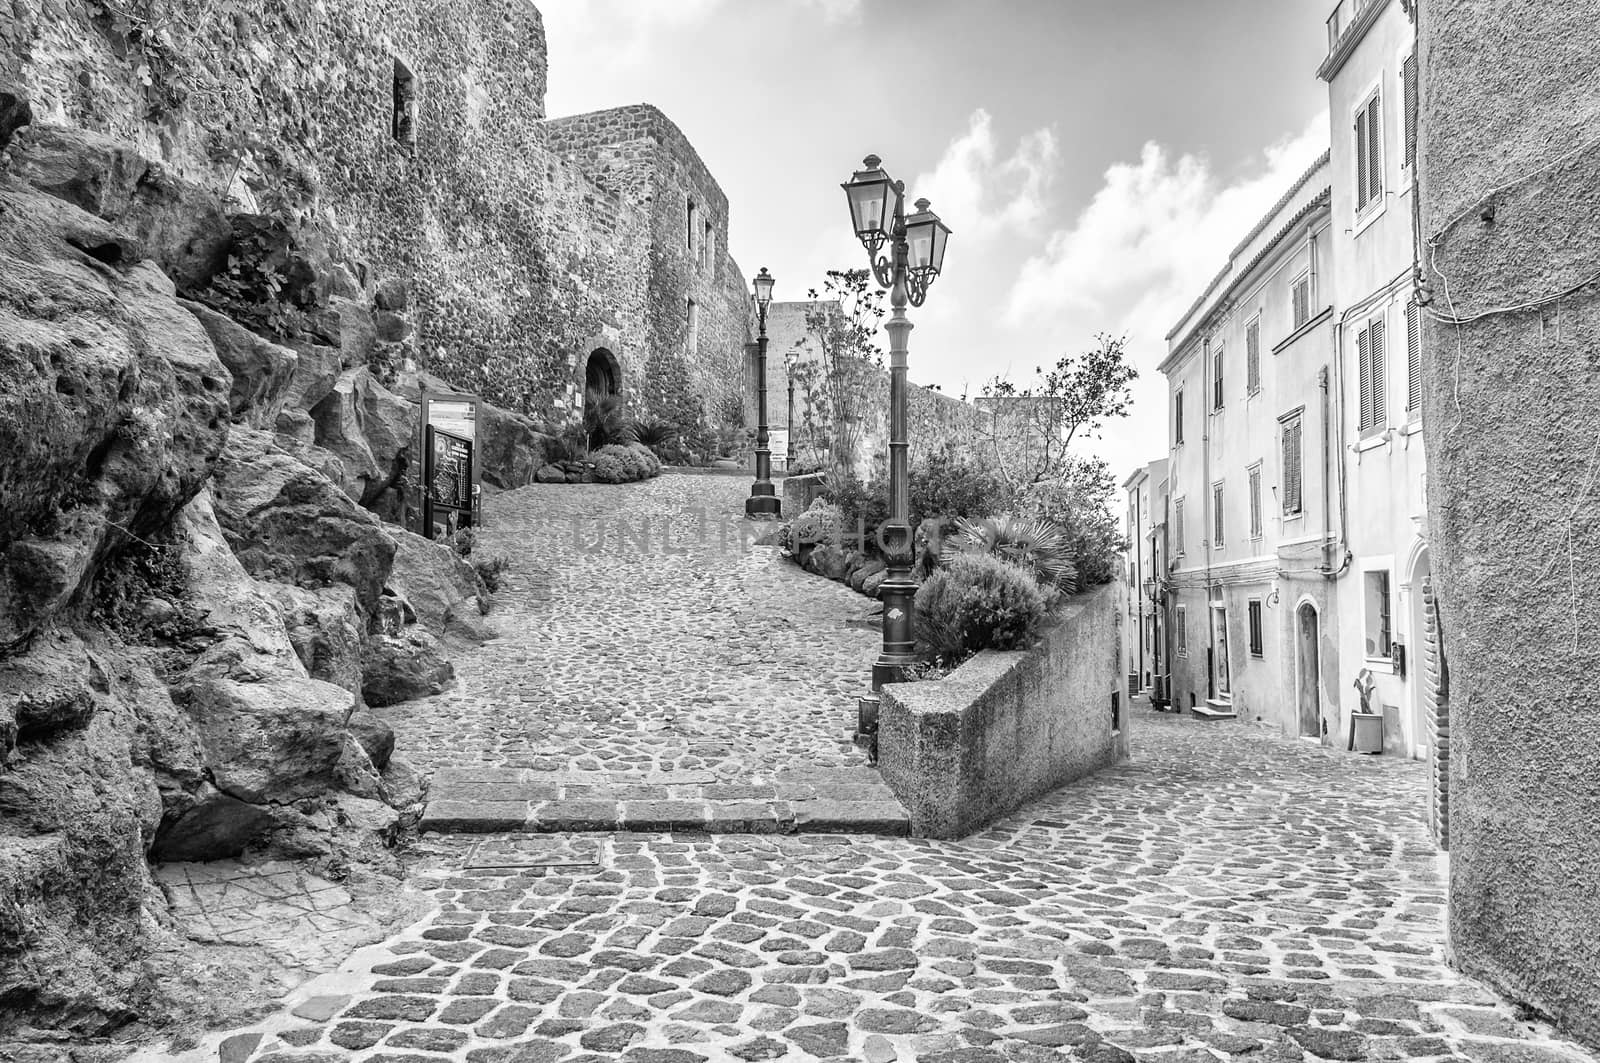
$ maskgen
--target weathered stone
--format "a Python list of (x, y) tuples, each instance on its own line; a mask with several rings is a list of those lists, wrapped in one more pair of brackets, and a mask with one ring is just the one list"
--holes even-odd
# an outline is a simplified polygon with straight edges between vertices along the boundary
[(395, 735), (390, 723), (369, 712), (357, 711), (351, 715), (347, 723), (348, 728), (366, 752), (374, 767), (381, 770), (388, 766), (395, 746)]
[(272, 815), (258, 805), (248, 803), (218, 790), (209, 784), (202, 783), (191, 804), (164, 821), (152, 845), (150, 858), (160, 861), (203, 861), (236, 857), (251, 843), (272, 827), (275, 821)]
[(564, 483), (567, 479), (567, 473), (556, 465), (544, 465), (539, 467), (535, 475), (536, 481), (540, 483)]
[(409, 300), (409, 285), (403, 278), (389, 277), (380, 281), (375, 289), (374, 300), (376, 306), (383, 310), (394, 311), (403, 311), (407, 309)]
[(451, 548), (402, 529), (391, 529), (397, 548), (389, 585), (413, 610), (417, 624), (436, 637), (477, 642), (492, 635), (493, 631), (482, 619), (487, 594), (475, 570)]
[(1347, 1061), (1361, 1060), (1367, 1058), (1367, 1038), (1361, 1034), (1353, 1031), (1336, 1030), (1319, 1027), (1301, 1026), (1288, 1029), (1290, 1036), (1310, 1053), (1324, 1059)]
[(24, 88), (9, 80), (0, 80), (0, 151), (8, 146), (17, 130), (29, 124), (33, 120), (30, 102)]
[(400, 517), (398, 498), (385, 502), (385, 493), (399, 493), (404, 477), (415, 476), (413, 448), (417, 408), (376, 381), (365, 365), (342, 371), (327, 394), (310, 410), (315, 426), (314, 442), (339, 457), (345, 479), (340, 484), (348, 495), (365, 507)]
[(784, 1036), (807, 1053), (822, 1058), (830, 1058), (846, 1054), (848, 1047), (848, 1028), (841, 1022), (792, 1027), (784, 1032)]
[(431, 634), (412, 627), (396, 637), (379, 634), (368, 636), (362, 654), (362, 695), (369, 705), (380, 707), (441, 693), (455, 677), (454, 669)]
[(232, 418), (245, 420), (251, 427), (270, 428), (275, 424), (284, 404), (288, 386), (295, 373), (300, 358), (295, 351), (272, 342), (248, 330), (209, 307), (190, 301), (182, 301), (182, 305), (196, 317), (210, 339), (221, 361), (232, 377), (229, 399)]
[(361, 691), (365, 621), (359, 611), (353, 588), (342, 584), (313, 589), (276, 583), (262, 585), (278, 606), (290, 643), (310, 677), (328, 682), (355, 693)]

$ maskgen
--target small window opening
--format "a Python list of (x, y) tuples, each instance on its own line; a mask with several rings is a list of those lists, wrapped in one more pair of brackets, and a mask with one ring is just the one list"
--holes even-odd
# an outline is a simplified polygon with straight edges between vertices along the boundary
[(416, 139), (416, 122), (417, 100), (415, 75), (399, 58), (395, 58), (393, 73), (393, 99), (392, 134), (395, 140), (406, 147), (414, 147)]

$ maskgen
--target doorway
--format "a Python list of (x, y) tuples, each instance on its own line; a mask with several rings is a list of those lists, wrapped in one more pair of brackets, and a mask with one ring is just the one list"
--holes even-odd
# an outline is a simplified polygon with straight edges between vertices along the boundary
[(1323, 738), (1319, 695), (1320, 675), (1320, 628), (1317, 610), (1310, 602), (1301, 605), (1297, 612), (1297, 636), (1296, 640), (1298, 729), (1299, 736)]
[(1226, 607), (1222, 605), (1213, 605), (1211, 611), (1213, 652), (1212, 656), (1213, 684), (1217, 699), (1229, 699), (1231, 695)]
[(1428, 615), (1431, 597), (1429, 552), (1424, 546), (1414, 559), (1408, 579), (1409, 617), (1409, 637), (1406, 644), (1405, 685), (1409, 711), (1410, 755), (1413, 759), (1428, 760), (1434, 742), (1433, 709), (1425, 687), (1424, 670), (1434, 651), (1433, 641), (1436, 633)]

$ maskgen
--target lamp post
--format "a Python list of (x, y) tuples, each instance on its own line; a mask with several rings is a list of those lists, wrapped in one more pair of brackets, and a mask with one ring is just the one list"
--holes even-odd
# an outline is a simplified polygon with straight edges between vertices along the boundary
[(787, 446), (785, 471), (787, 475), (793, 475), (796, 458), (796, 444), (794, 430), (794, 403), (793, 358), (785, 358), (788, 399), (787, 435)]
[(930, 210), (926, 198), (915, 201), (916, 214), (905, 216), (903, 182), (894, 181), (883, 171), (879, 157), (870, 154), (849, 182), (842, 185), (847, 194), (855, 233), (867, 251), (875, 280), (890, 292), (891, 317), (885, 326), (890, 338), (890, 507), (888, 520), (878, 532), (878, 541), (885, 554), (889, 570), (878, 594), (883, 602), (882, 651), (873, 668), (872, 689), (877, 693), (884, 683), (902, 681), (905, 668), (916, 660), (911, 611), (916, 585), (911, 579), (912, 531), (909, 521), (907, 412), (907, 335), (913, 326), (906, 316), (907, 303), (922, 306), (930, 283), (939, 275), (950, 230)]
[(757, 366), (758, 370), (758, 427), (756, 457), (756, 478), (745, 506), (747, 516), (758, 518), (775, 518), (781, 510), (781, 500), (776, 497), (771, 475), (767, 399), (767, 352), (766, 313), (771, 300), (774, 279), (763, 266), (754, 281), (755, 296), (758, 312)]

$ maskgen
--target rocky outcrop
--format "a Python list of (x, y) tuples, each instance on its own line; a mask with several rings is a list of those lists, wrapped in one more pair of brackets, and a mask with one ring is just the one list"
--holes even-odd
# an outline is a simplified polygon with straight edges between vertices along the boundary
[(0, 150), (4, 150), (11, 141), (17, 130), (29, 124), (32, 120), (31, 104), (26, 94), (20, 86), (0, 78)]
[(437, 638), (480, 642), (494, 635), (493, 629), (482, 619), (489, 607), (488, 592), (473, 567), (447, 546), (399, 528), (391, 531), (396, 546), (395, 562), (388, 585), (411, 612), (417, 624)]
[(231, 417), (253, 427), (270, 429), (274, 425), (287, 397), (284, 391), (296, 374), (299, 358), (296, 352), (257, 335), (217, 311), (198, 303), (183, 301), (183, 305), (196, 316), (212, 343), (217, 354), (232, 376), (229, 400)]
[(382, 707), (441, 693), (454, 678), (454, 670), (437, 641), (426, 631), (412, 626), (397, 636), (377, 634), (367, 641), (363, 656), (363, 680), (362, 693), (369, 706)]

